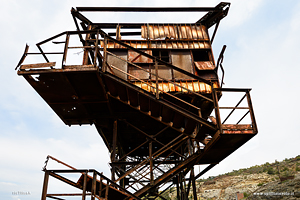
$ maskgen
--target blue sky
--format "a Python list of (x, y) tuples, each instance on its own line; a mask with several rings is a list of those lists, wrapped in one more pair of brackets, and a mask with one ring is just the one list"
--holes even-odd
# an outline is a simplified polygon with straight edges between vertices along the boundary
[[(61, 1), (57, 0), (49, 1), (34, 0), (22, 1), (13, 0), (7, 1), (1, 0), (0, 11), (1, 15), (0, 22), (1, 30), (0, 45), (0, 89), (1, 93), (0, 106), (0, 199), (15, 200), (39, 199), (41, 194), (43, 178), (43, 173), (41, 169), (47, 155), (51, 155), (77, 168), (94, 168), (109, 176), (109, 169), (108, 164), (109, 154), (96, 130), (93, 126), (66, 126), (26, 81), (23, 77), (18, 76), (14, 69), (24, 51), (26, 42), (31, 46), (30, 51), (37, 51), (35, 44), (58, 33), (68, 30), (76, 30), (70, 12), (71, 7), (82, 6), (155, 6), (159, 7), (170, 6), (178, 7), (207, 6), (216, 6), (220, 1), (203, 1), (182, 0), (166, 1), (159, 0), (145, 1), (130, 0), (120, 2), (116, 0), (104, 1), (83, 1), (75, 0)], [(299, 148), (300, 132), (298, 126), (300, 108), (297, 102), (299, 96), (300, 60), (300, 2), (290, 0), (284, 1), (258, 0), (247, 1), (241, 0), (233, 0), (228, 15), (221, 23), (213, 45), (214, 54), (216, 59), (224, 43), (227, 47), (223, 65), (225, 69), (225, 87), (252, 88), (251, 95), (259, 131), (258, 135), (206, 174), (204, 177), (216, 175), (238, 169), (292, 157), (299, 155)], [(148, 21), (158, 21), (164, 17), (177, 22), (193, 22), (200, 18), (194, 12), (193, 15), (160, 15), (146, 16)], [(124, 19), (135, 20), (142, 17), (129, 17), (119, 13), (114, 15), (110, 13), (107, 18), (100, 18), (105, 22), (110, 17), (116, 21)], [(12, 195), (12, 192), (30, 192), (30, 195)], [(38, 62), (38, 58), (31, 58), (32, 63)], [(58, 167), (52, 162), (53, 167)]]

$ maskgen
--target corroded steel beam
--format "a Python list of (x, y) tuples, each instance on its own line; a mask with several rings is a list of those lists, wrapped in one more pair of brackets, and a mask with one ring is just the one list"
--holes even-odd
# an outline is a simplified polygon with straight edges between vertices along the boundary
[(80, 12), (205, 12), (214, 11), (217, 9), (214, 7), (76, 7), (76, 10)]

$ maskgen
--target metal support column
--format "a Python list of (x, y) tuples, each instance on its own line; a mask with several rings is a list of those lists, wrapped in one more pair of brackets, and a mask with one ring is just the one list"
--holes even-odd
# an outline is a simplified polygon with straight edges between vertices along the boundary
[(86, 198), (86, 194), (87, 180), (87, 172), (88, 171), (84, 172), (84, 179), (82, 191), (82, 200), (85, 200)]
[(152, 142), (153, 141), (149, 142), (149, 152), (150, 166), (150, 183), (152, 186), (154, 182), (153, 169), (153, 164), (152, 149)]
[(42, 196), (41, 200), (46, 200), (47, 192), (48, 185), (49, 175), (49, 171), (47, 170), (45, 171), (44, 180), (42, 192)]
[(220, 113), (218, 101), (217, 91), (216, 91), (214, 87), (213, 89), (213, 84), (211, 84), (212, 90), (212, 95), (214, 103), (215, 115), (217, 123), (218, 129), (220, 132), (221, 134), (222, 132), (222, 127)]
[(91, 194), (92, 192), (91, 196), (91, 200), (95, 200), (96, 192), (96, 185), (97, 177), (97, 173), (95, 170), (93, 173), (92, 187)]
[(193, 196), (194, 200), (197, 200), (196, 183), (195, 181), (194, 170), (194, 166), (191, 171), (192, 175), (191, 175), (193, 187)]
[[(116, 160), (116, 155), (117, 139), (117, 120), (115, 120), (113, 124), (113, 143), (111, 157), (111, 162), (117, 161)], [(115, 165), (112, 165), (112, 169), (111, 176), (112, 181), (115, 181), (115, 174), (116, 170)]]

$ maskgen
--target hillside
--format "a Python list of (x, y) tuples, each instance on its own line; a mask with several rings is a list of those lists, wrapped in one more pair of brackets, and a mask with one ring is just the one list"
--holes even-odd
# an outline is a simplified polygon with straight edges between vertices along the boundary
[[(243, 169), (237, 170), (224, 174), (206, 179), (201, 179), (197, 181), (197, 199), (205, 200), (236, 199), (238, 194), (240, 200), (241, 199), (300, 199), (300, 155), (297, 157), (283, 160), (282, 162), (266, 163), (262, 165), (258, 165)], [(163, 196), (167, 199), (176, 199), (176, 192), (175, 188), (172, 188)], [(190, 199), (192, 199), (192, 194), (190, 194)]]

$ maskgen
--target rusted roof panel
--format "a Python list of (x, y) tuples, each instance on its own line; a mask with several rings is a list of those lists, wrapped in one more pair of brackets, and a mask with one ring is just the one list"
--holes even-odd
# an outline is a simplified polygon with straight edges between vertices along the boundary
[[(211, 86), (205, 83), (198, 81), (179, 81), (181, 82), (176, 82), (176, 84), (171, 83), (167, 82), (159, 82), (158, 85), (158, 89), (162, 92), (181, 92), (186, 93), (190, 92), (187, 90), (190, 90), (194, 92), (205, 93), (211, 93)], [(137, 81), (138, 82), (133, 82), (133, 84), (149, 92), (155, 92), (156, 85), (155, 82), (147, 81), (143, 82)], [(215, 89), (219, 87), (217, 82), (216, 82), (213, 84)]]
[(154, 40), (152, 39), (166, 39), (166, 38), (179, 40), (182, 39), (194, 39), (192, 40), (203, 39), (208, 40), (207, 28), (205, 26), (201, 25), (149, 25), (149, 24), (141, 26), (141, 34), (142, 38)]
[[(197, 40), (193, 41), (184, 41), (178, 40), (174, 41), (170, 40), (163, 40), (145, 41), (141, 40), (127, 41), (123, 41), (125, 40), (121, 41), (124, 42), (128, 45), (134, 48), (143, 49), (193, 49), (207, 49), (211, 48), (211, 46), (208, 40), (206, 41), (202, 41)], [(126, 47), (120, 45), (114, 42), (108, 42), (106, 48), (123, 48), (125, 49)], [(104, 47), (104, 42), (102, 41), (101, 40), (100, 44), (103, 49)]]
[(213, 70), (215, 68), (214, 64), (210, 61), (196, 61), (198, 62), (194, 62), (196, 67), (198, 68), (196, 69), (203, 70)]
[[(128, 61), (134, 63), (153, 63), (153, 60), (144, 56), (143, 56), (140, 54), (131, 50), (129, 50), (128, 53)], [(150, 55), (152, 55), (152, 51), (150, 50), (144, 50), (144, 52)]]

